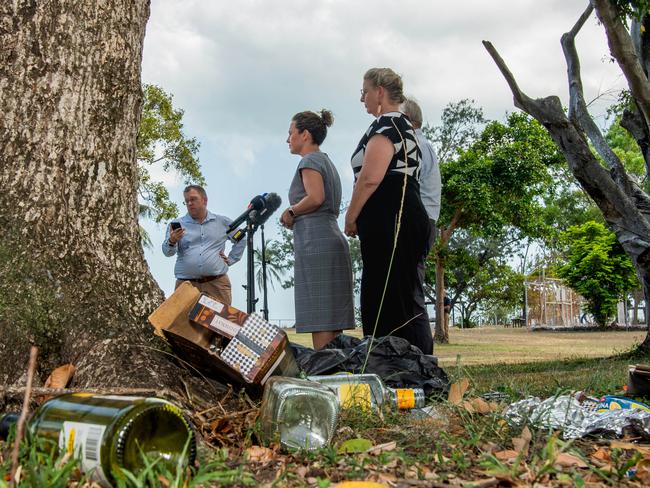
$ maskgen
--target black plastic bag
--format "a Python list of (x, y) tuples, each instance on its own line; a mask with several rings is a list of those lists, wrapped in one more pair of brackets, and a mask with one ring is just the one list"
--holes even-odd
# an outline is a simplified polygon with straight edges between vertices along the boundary
[(449, 380), (445, 372), (439, 367), (436, 356), (423, 354), (418, 347), (412, 345), (405, 339), (391, 336), (378, 338), (373, 341), (368, 359), (364, 369), (370, 336), (360, 339), (345, 335), (339, 335), (322, 349), (318, 351), (296, 344), (291, 343), (298, 366), (308, 375), (333, 374), (339, 372), (361, 373), (361, 372), (378, 374), (388, 386), (395, 388), (416, 387), (424, 389), (426, 395), (445, 395), (449, 388)]

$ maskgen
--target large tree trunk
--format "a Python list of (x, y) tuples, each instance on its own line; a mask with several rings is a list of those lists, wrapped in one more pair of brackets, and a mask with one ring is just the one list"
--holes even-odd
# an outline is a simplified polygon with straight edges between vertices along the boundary
[[(143, 40), (149, 12), (149, 0), (14, 0), (0, 3), (0, 196), (0, 374), (0, 383), (12, 383), (22, 372), (30, 343), (41, 347), (40, 373), (64, 361), (81, 365), (76, 385), (123, 383), (162, 387), (179, 378), (157, 365), (163, 356), (154, 351), (163, 344), (155, 341), (145, 319), (164, 297), (149, 271), (138, 236), (137, 168), (135, 150), (142, 98), (140, 78)], [(171, 378), (161, 380), (158, 372)]]
[[(650, 118), (650, 85), (642, 62), (643, 52), (637, 56), (632, 39), (622, 22), (620, 14), (609, 0), (591, 0), (591, 5), (585, 11), (573, 28), (562, 37), (562, 45), (567, 63), (570, 92), (569, 115), (565, 114), (559, 99), (554, 96), (534, 100), (523, 93), (503, 60), (489, 42), (484, 41), (484, 45), (495, 61), (513, 92), (515, 105), (530, 114), (545, 126), (567, 159), (570, 168), (579, 183), (599, 207), (605, 219), (632, 261), (643, 287), (647, 308), (650, 289), (650, 198), (628, 177), (621, 162), (608, 145), (588, 112), (583, 93), (578, 55), (575, 46), (575, 37), (594, 8), (606, 31), (612, 55), (619, 63), (639, 112), (638, 120), (644, 125), (643, 130), (629, 131), (636, 137), (642, 150), (644, 146), (640, 138), (647, 137)], [(606, 165), (607, 170), (593, 154), (587, 137)], [(650, 330), (641, 347), (650, 348)], [(646, 314), (646, 324), (650, 325)]]

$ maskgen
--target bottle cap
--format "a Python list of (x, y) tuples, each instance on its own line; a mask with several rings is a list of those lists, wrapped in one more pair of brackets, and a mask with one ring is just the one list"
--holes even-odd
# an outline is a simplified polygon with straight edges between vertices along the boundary
[(19, 414), (14, 412), (10, 412), (3, 415), (0, 419), (0, 440), (6, 440), (9, 434), (12, 425), (16, 424), (19, 419)]

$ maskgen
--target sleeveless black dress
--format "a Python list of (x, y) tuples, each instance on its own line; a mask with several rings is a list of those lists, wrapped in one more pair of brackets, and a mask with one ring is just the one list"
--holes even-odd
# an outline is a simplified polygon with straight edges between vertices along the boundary
[[(398, 112), (391, 112), (378, 117), (365, 133), (352, 157), (352, 167), (356, 177), (361, 169), (366, 146), (373, 136), (380, 135), (387, 137), (394, 144), (395, 152), (381, 183), (365, 204), (357, 220), (363, 265), (361, 288), (361, 312), (364, 335), (386, 336), (390, 335), (404, 338), (427, 354), (433, 354), (433, 339), (426, 309), (416, 299), (417, 294), (422, 292), (422, 284), (418, 277), (418, 264), (427, 253), (427, 242), (430, 224), (420, 197), (418, 178), (421, 153), (411, 124), (407, 117)], [(403, 204), (401, 221), (398, 225), (402, 196)], [(397, 243), (391, 263), (396, 233)]]

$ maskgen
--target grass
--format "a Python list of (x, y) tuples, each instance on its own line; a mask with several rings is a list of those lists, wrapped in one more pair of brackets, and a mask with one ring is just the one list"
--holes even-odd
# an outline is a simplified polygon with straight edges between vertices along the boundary
[[(532, 332), (524, 328), (483, 327), (472, 329), (450, 329), (450, 344), (435, 344), (434, 355), (438, 357), (440, 365), (447, 367), (457, 365), (459, 355), (461, 365), (510, 364), (514, 363), (554, 361), (575, 358), (591, 358), (604, 357), (627, 351), (641, 342), (645, 336), (644, 331), (568, 332)], [(294, 329), (287, 329), (289, 340), (306, 346), (311, 347), (311, 334), (297, 334)], [(360, 328), (344, 333), (358, 337), (362, 336)]]

